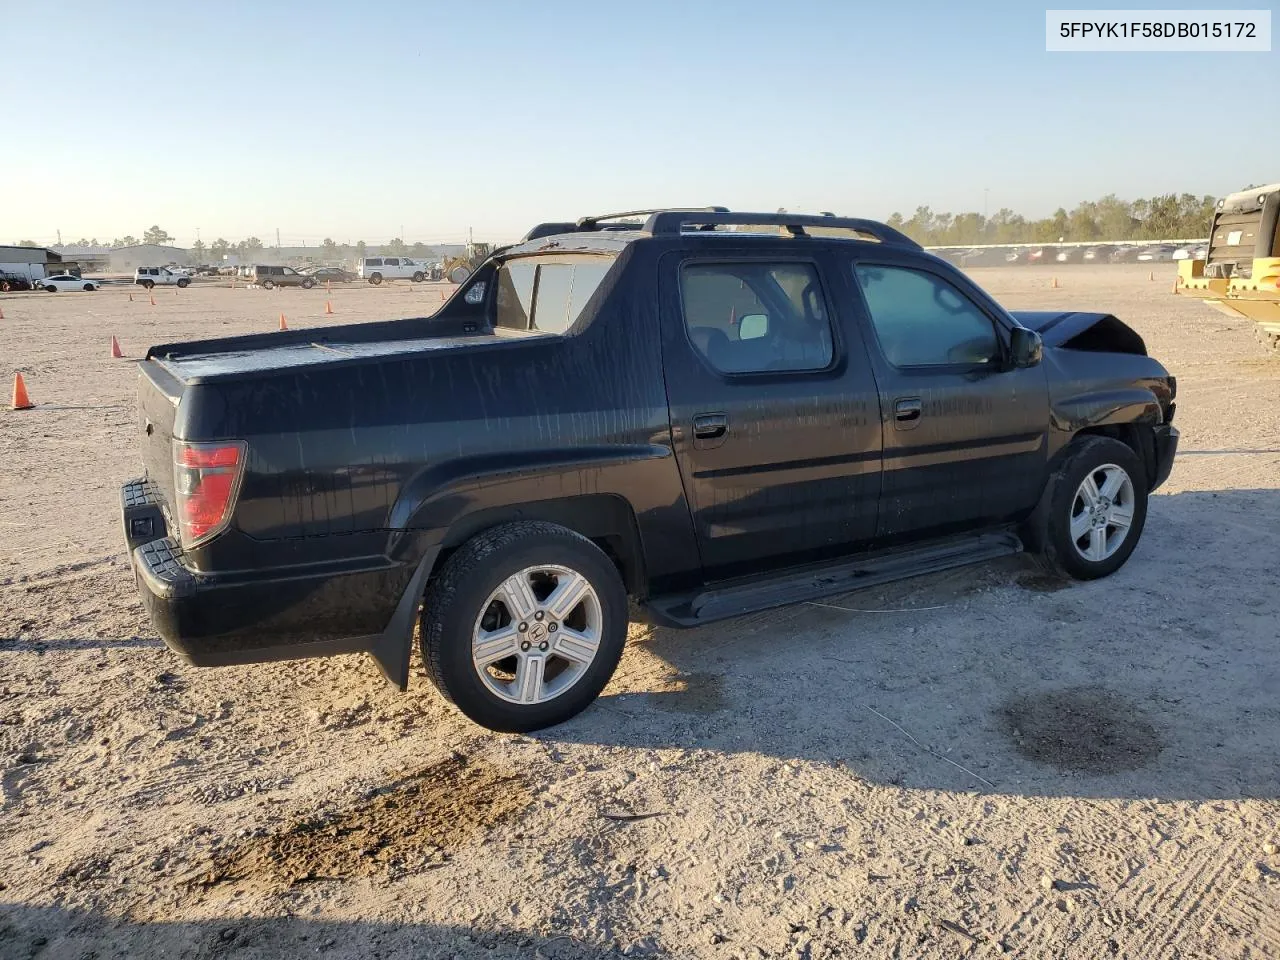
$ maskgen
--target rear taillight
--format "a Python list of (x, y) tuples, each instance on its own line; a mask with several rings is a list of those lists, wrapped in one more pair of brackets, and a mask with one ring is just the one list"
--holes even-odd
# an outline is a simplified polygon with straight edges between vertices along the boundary
[(176, 511), (181, 542), (184, 548), (190, 548), (213, 538), (224, 530), (231, 517), (244, 471), (247, 445), (242, 441), (207, 443), (190, 443), (174, 440), (173, 447)]

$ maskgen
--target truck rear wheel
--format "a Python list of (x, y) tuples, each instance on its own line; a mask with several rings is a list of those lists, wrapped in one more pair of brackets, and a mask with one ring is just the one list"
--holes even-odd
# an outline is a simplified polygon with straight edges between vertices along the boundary
[(526, 732), (560, 723), (583, 711), (599, 694), (614, 673), (624, 647), (628, 617), (626, 589), (612, 562), (595, 544), (567, 528), (547, 522), (516, 522), (493, 528), (474, 537), (453, 554), (425, 593), (420, 629), (423, 656), (429, 676), (441, 693), (476, 723), (497, 731)]
[(142, 286), (148, 291), (153, 289), (155, 285), (154, 281), (150, 280), (142, 280)]
[(1110, 575), (1123, 565), (1136, 547), (1144, 527), (1148, 502), (1147, 477), (1142, 463), (1128, 445), (1109, 437), (1087, 436), (1074, 441), (1060, 465), (1051, 476), (1027, 530), (1030, 545), (1050, 572), (1086, 581)]
[(368, 279), (370, 284), (377, 285), (381, 284), (383, 278), (380, 273), (372, 273)]
[(190, 284), (190, 280), (186, 278), (180, 278), (175, 284), (180, 288), (185, 288)]
[(423, 273), (419, 271), (414, 273), (411, 278), (412, 282), (416, 283), (420, 283), (424, 281), (425, 277)]

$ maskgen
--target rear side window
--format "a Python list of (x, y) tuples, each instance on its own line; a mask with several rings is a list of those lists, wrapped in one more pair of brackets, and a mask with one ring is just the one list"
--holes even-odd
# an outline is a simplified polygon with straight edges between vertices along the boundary
[(372, 259), (366, 259), (364, 262), (366, 267), (379, 267), (383, 265), (381, 258), (374, 258)]
[(891, 363), (899, 367), (987, 364), (999, 356), (999, 344), (992, 320), (966, 296), (946, 280), (930, 273), (905, 267), (859, 264), (854, 267), (882, 351)]
[(613, 264), (613, 258), (582, 256), (578, 257), (533, 258), (519, 259), (503, 265), (498, 272), (495, 326), (511, 329), (563, 333), (571, 328)]
[(812, 264), (744, 262), (740, 263), (691, 263), (682, 268), (681, 291), (684, 316), (690, 342), (712, 367), (725, 374), (776, 371), (811, 371), (828, 368), (834, 357), (833, 338), (820, 279)]

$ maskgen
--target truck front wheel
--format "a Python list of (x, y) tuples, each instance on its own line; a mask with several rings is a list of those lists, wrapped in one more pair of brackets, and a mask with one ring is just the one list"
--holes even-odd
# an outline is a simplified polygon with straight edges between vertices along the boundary
[(1146, 471), (1134, 451), (1126, 444), (1110, 437), (1086, 436), (1073, 441), (1057, 470), (1051, 475), (1040, 502), (1028, 524), (1029, 546), (1038, 553), (1050, 572), (1084, 581), (1110, 575), (1125, 563), (1137, 545), (1145, 523), (1148, 497)]
[(505, 524), (477, 535), (453, 554), (425, 593), (420, 629), (423, 656), (429, 676), (441, 693), (476, 723), (497, 731), (525, 732), (561, 723), (584, 710), (606, 686), (620, 659), (626, 636), (628, 608), (625, 586), (612, 562), (595, 544), (571, 530), (552, 523), (534, 521)]

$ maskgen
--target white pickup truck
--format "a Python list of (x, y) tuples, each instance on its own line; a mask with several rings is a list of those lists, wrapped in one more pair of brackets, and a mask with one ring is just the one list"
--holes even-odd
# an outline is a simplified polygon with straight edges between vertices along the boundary
[(187, 287), (191, 281), (190, 275), (178, 269), (172, 270), (166, 267), (137, 267), (135, 274), (135, 284), (140, 285), (149, 290), (158, 285), (174, 285), (181, 288)]

